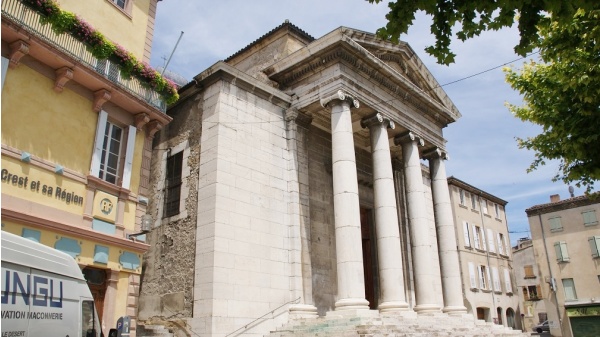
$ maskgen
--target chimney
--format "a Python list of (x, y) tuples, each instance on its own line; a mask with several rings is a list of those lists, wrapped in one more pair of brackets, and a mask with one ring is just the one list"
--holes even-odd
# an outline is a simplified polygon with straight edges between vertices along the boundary
[(560, 195), (558, 194), (553, 194), (555, 195), (551, 195), (550, 198), (551, 203), (559, 202), (560, 200)]

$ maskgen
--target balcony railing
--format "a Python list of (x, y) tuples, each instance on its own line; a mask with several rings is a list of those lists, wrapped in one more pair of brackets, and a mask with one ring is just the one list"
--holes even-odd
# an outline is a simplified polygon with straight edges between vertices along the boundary
[(42, 25), (40, 22), (41, 15), (37, 12), (24, 5), (20, 0), (2, 0), (2, 19), (8, 19), (20, 25), (23, 29), (41, 39), (76, 60), (82, 65), (96, 72), (110, 81), (122, 90), (135, 96), (161, 111), (166, 112), (166, 103), (158, 93), (143, 86), (140, 80), (136, 78), (126, 79), (121, 77), (119, 66), (109, 60), (100, 60), (93, 56), (87, 49), (84, 43), (79, 41), (69, 34), (56, 34), (51, 28), (50, 24)]

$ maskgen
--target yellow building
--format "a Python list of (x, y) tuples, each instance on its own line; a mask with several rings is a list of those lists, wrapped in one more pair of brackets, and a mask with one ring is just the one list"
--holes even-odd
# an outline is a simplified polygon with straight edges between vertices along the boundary
[[(2, 0), (2, 89), (1, 222), (2, 230), (26, 237), (70, 254), (80, 265), (94, 296), (105, 335), (121, 316), (131, 317), (131, 336), (135, 336), (135, 326), (142, 254), (148, 249), (141, 234), (152, 221), (146, 214), (150, 188), (148, 184), (152, 136), (172, 119), (165, 114), (166, 103), (177, 99), (175, 88), (143, 62), (149, 62), (157, 0), (113, 0), (91, 1), (67, 0)], [(56, 26), (61, 21), (70, 23), (65, 27)]]

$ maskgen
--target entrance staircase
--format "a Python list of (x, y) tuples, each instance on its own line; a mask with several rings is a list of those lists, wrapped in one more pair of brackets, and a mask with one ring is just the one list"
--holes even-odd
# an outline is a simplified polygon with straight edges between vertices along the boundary
[(492, 336), (501, 337), (531, 336), (527, 333), (480, 320), (475, 320), (472, 315), (450, 316), (445, 314), (413, 315), (400, 314), (398, 315), (388, 314), (377, 317), (326, 317), (314, 319), (299, 319), (292, 321), (268, 335), (270, 337), (385, 337), (427, 337), (431, 336), (446, 337), (487, 337)]

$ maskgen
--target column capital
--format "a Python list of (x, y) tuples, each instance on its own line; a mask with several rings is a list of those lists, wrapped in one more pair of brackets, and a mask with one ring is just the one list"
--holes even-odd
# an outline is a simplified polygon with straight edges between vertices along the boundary
[(394, 144), (397, 145), (404, 143), (415, 141), (417, 142), (419, 146), (424, 146), (424, 140), (418, 135), (410, 131), (409, 131), (399, 135), (394, 138)]
[(438, 147), (434, 148), (424, 152), (423, 154), (423, 158), (426, 159), (434, 159), (438, 158), (444, 160), (449, 160), (450, 158), (448, 153), (444, 150)]
[(294, 108), (292, 108), (285, 111), (285, 119), (287, 123), (294, 122), (298, 125), (305, 128), (308, 128), (312, 123), (313, 118), (311, 114), (306, 114), (301, 112)]
[(337, 92), (333, 94), (320, 99), (320, 102), (323, 107), (327, 108), (330, 102), (335, 100), (346, 101), (350, 104), (350, 106), (355, 108), (359, 108), (360, 105), (358, 100), (356, 99), (348, 93), (342, 90), (338, 90)]
[(395, 129), (395, 124), (392, 120), (385, 116), (381, 113), (377, 112), (377, 113), (371, 115), (363, 118), (361, 121), (361, 126), (362, 128), (366, 128), (371, 126), (382, 123), (381, 124), (385, 123), (387, 128), (391, 129)]

